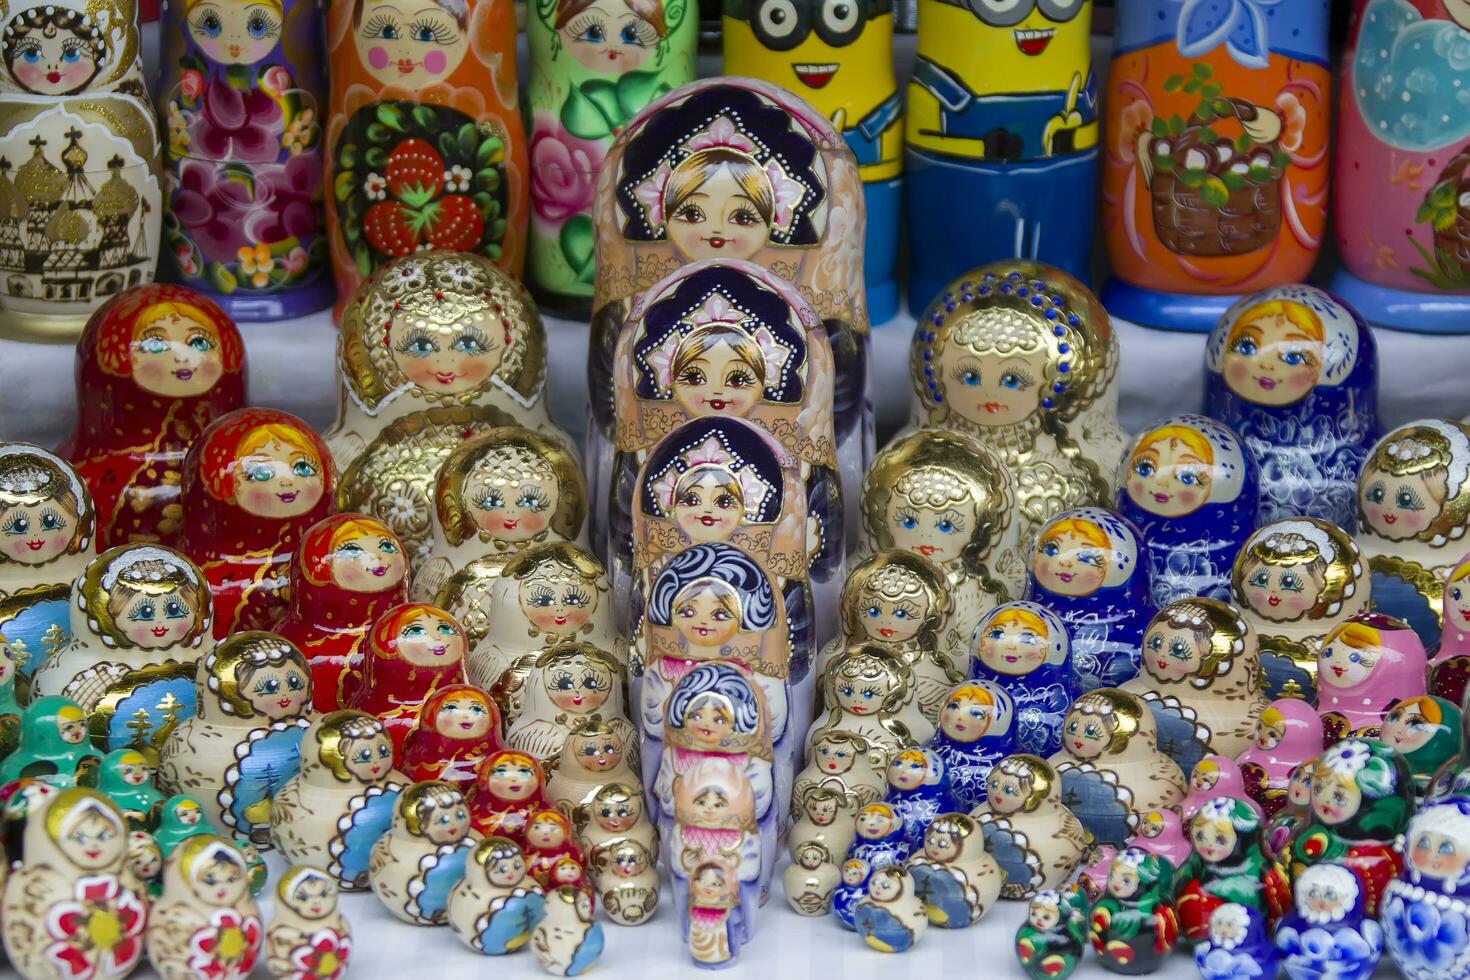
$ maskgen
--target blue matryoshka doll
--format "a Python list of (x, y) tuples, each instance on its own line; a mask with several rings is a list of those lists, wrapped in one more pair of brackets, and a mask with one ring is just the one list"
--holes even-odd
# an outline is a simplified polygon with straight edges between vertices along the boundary
[(1090, 506), (1062, 512), (1042, 526), (1030, 557), (1031, 597), (1051, 608), (1066, 626), (1071, 643), (1072, 691), (1078, 694), (1100, 687), (1120, 686), (1137, 675), (1141, 665), (1140, 644), (1145, 629), (1154, 612), (1148, 564), (1140, 561), (1144, 537), (1133, 523), (1116, 512)]
[(1062, 720), (1075, 695), (1070, 657), (1070, 642), (1065, 624), (1051, 609), (1033, 602), (1017, 601), (998, 605), (982, 619), (976, 633), (969, 675), (1001, 686), (1015, 703), (1015, 718), (1012, 729), (1015, 751), (1046, 757), (1060, 750)]
[(890, 865), (902, 865), (913, 851), (904, 834), (904, 820), (890, 803), (878, 802), (863, 807), (854, 818), (855, 837), (841, 870), (841, 880), (833, 895), (833, 909), (844, 929), (855, 930), (853, 916), (857, 903), (866, 893), (866, 887), (873, 870)]
[(1203, 416), (1185, 414), (1164, 418), (1140, 434), (1125, 453), (1118, 474), (1118, 510), (1142, 531), (1150, 561), (1153, 604), (1161, 607), (1181, 598), (1206, 597), (1229, 601), (1232, 564), (1242, 544), (1259, 525), (1260, 495), (1258, 464), (1253, 453), (1229, 427)]
[(1383, 949), (1383, 930), (1379, 922), (1364, 912), (1365, 891), (1356, 874), (1348, 868), (1338, 864), (1317, 864), (1303, 870), (1294, 882), (1294, 906), (1278, 924), (1274, 938), (1281, 964), (1290, 980), (1319, 980), (1330, 975), (1337, 980), (1368, 980), (1376, 968)]
[(888, 788), (885, 800), (902, 819), (904, 841), (911, 852), (922, 849), (924, 836), (930, 823), (938, 815), (958, 808), (958, 802), (952, 799), (949, 774), (945, 761), (931, 748), (908, 747), (895, 753), (888, 763), (886, 774)]
[(1356, 478), (1380, 432), (1377, 411), (1377, 352), (1372, 333), (1357, 312), (1328, 293), (1306, 284), (1275, 287), (1240, 299), (1217, 322), (1206, 347), (1206, 413), (1232, 428), (1256, 454), (1261, 468), (1261, 523), (1302, 516), (1319, 518), (1352, 533), (1356, 526)]
[[(986, 778), (994, 765), (1017, 750), (1014, 738), (1016, 709), (1013, 699), (1000, 684), (984, 680), (963, 682), (951, 690), (940, 708), (937, 730), (930, 742), (928, 751), (946, 766), (952, 807), (947, 808), (968, 812), (986, 800)], [(922, 842), (923, 828), (917, 828), (913, 837), (918, 847)]]
[(1278, 970), (1278, 953), (1271, 940), (1272, 926), (1266, 913), (1249, 904), (1229, 902), (1216, 907), (1210, 915), (1207, 934), (1194, 947), (1194, 958), (1201, 980), (1229, 980), (1242, 976), (1258, 976), (1275, 977)]
[(1436, 980), (1465, 977), (1470, 970), (1470, 796), (1457, 795), (1424, 807), (1409, 821), (1404, 848), (1405, 865), (1399, 878), (1388, 885), (1379, 917), (1389, 955), (1407, 980)]

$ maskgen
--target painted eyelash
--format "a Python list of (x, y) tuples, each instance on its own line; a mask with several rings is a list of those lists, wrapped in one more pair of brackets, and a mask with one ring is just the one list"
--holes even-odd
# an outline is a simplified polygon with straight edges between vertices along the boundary
[(401, 353), (407, 354), (413, 352), (414, 346), (422, 342), (426, 342), (437, 349), (432, 336), (422, 328), (415, 328), (396, 345), (394, 349)]
[(564, 596), (564, 603), (574, 605), (586, 605), (590, 600), (589, 594), (579, 589), (573, 589), (566, 592)]
[(50, 507), (46, 507), (42, 512), (41, 516), (43, 524), (48, 517), (53, 519), (54, 524), (51, 530), (62, 530), (68, 526), (68, 522), (61, 516), (60, 512)]
[(1025, 370), (1016, 368), (1004, 370), (1003, 374), (1014, 375), (1019, 379), (1027, 386), (1035, 385), (1035, 378)]
[(529, 489), (523, 491), (517, 499), (521, 501), (530, 500), (536, 507), (536, 509), (543, 509), (549, 505), (550, 501), (549, 497), (545, 492), (538, 489)]
[(396, 29), (397, 24), (394, 19), (382, 14), (378, 14), (370, 20), (361, 30), (362, 35), (366, 37), (382, 36), (385, 29)]
[(503, 504), (504, 499), (498, 490), (486, 490), (473, 499), (472, 502), (478, 509), (489, 509)]
[(961, 515), (954, 511), (947, 511), (940, 515), (940, 519), (949, 521), (956, 531), (961, 531), (965, 529), (966, 525), (965, 519)]
[(907, 507), (900, 507), (895, 513), (895, 517), (900, 521), (909, 520), (917, 520), (917, 512)]
[(463, 329), (457, 338), (456, 342), (467, 340), (471, 341), (483, 351), (488, 351), (494, 349), (494, 341), (489, 335), (479, 328), (474, 326), (470, 326)]
[(531, 598), (534, 600), (546, 599), (544, 600), (554, 601), (555, 597), (554, 591), (544, 586), (540, 586), (533, 590)]
[[(1411, 488), (1401, 488), (1409, 490), (1408, 491), (1412, 509), (1423, 509), (1424, 505), (1424, 500), (1422, 496), (1418, 491)], [(1396, 493), (1395, 497), (1399, 496)]]
[(413, 23), (410, 27), (410, 35), (417, 37), (420, 31), (426, 29), (430, 32), (433, 43), (440, 44), (445, 44), (454, 40), (454, 33), (443, 25), (426, 19)]
[(580, 39), (589, 29), (595, 26), (603, 29), (604, 39), (606, 35), (606, 24), (601, 18), (594, 14), (588, 13), (569, 24), (568, 33), (574, 38)]
[(280, 31), (280, 22), (267, 11), (261, 10), (251, 16), (257, 16), (263, 21), (266, 26), (261, 35), (261, 39), (276, 37)]
[(652, 25), (640, 18), (635, 23), (634, 30), (638, 43), (643, 46), (652, 46), (658, 43), (660, 39), (658, 34)]
[(602, 691), (608, 690), (609, 684), (608, 680), (599, 673), (591, 670), (583, 671), (582, 679), (583, 686), (591, 690)]

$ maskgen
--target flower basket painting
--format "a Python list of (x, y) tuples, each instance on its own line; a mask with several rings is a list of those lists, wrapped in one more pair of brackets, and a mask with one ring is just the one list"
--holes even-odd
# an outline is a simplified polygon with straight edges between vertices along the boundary
[(1427, 192), (1415, 215), (1415, 224), (1428, 224), (1432, 230), (1433, 248), (1432, 254), (1410, 232), (1408, 239), (1422, 257), (1427, 268), (1414, 267), (1411, 271), (1439, 289), (1461, 290), (1470, 288), (1470, 175), (1465, 174), (1470, 162), (1470, 146), (1466, 146), (1450, 159)]

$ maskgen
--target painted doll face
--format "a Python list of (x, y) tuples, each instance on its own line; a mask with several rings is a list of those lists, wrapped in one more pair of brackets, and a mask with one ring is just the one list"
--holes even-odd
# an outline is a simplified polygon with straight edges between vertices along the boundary
[(933, 861), (942, 862), (952, 861), (960, 855), (960, 843), (953, 834), (943, 831), (936, 830), (931, 827), (926, 833), (924, 839), (924, 854)]
[(960, 695), (946, 701), (940, 712), (939, 722), (942, 732), (953, 740), (965, 743), (972, 742), (987, 734), (995, 719), (995, 707), (968, 696)]
[(869, 884), (869, 895), (875, 902), (889, 902), (895, 900), (901, 894), (902, 880), (899, 874), (890, 872), (886, 868), (884, 872), (874, 875)]
[(1197, 672), (1209, 652), (1208, 641), (1191, 630), (1161, 622), (1153, 626), (1146, 632), (1143, 643), (1143, 654), (1148, 672), (1160, 681), (1179, 681)]
[(193, 605), (196, 600), (190, 591), (176, 588), (166, 593), (158, 594), (139, 592), (124, 607), (122, 616), (116, 620), (123, 634), (134, 646), (144, 649), (163, 649), (182, 641), (197, 626), (197, 615)]
[(1368, 678), (1381, 655), (1381, 650), (1376, 647), (1361, 648), (1350, 646), (1339, 637), (1335, 637), (1323, 647), (1318, 656), (1318, 681), (1339, 688), (1348, 688), (1356, 686)]
[(747, 417), (760, 397), (764, 381), (751, 364), (728, 343), (718, 342), (685, 365), (678, 375), (672, 378), (672, 390), (675, 401), (691, 417), (720, 416)]
[(1190, 837), (1191, 843), (1195, 851), (1203, 860), (1213, 863), (1227, 859), (1233, 851), (1237, 841), (1236, 831), (1227, 823), (1209, 819), (1197, 819), (1192, 822)]
[(721, 788), (708, 787), (695, 794), (692, 800), (696, 826), (720, 826), (728, 821), (732, 809), (727, 795)]
[(493, 796), (503, 800), (518, 802), (529, 798), (536, 792), (538, 783), (534, 769), (528, 763), (507, 759), (497, 760), (487, 779), (487, 788)]
[(584, 870), (580, 863), (568, 857), (563, 857), (557, 861), (552, 870), (551, 879), (553, 886), (565, 884), (573, 884), (579, 881), (583, 876)]
[(376, 593), (395, 588), (403, 579), (406, 572), (406, 560), (401, 548), (393, 538), (383, 535), (361, 535), (342, 542), (332, 556), (331, 573), (332, 581), (342, 588), (355, 593)]
[(374, 783), (386, 778), (391, 770), (393, 755), (393, 744), (387, 733), (380, 733), (367, 738), (353, 740), (344, 753), (345, 766), (353, 776), (366, 783)]
[(1287, 792), (1289, 803), (1296, 806), (1309, 806), (1312, 799), (1312, 780), (1313, 776), (1311, 767), (1306, 764), (1293, 769), (1289, 777)]
[[(167, 397), (179, 398), (203, 395), (211, 389), (223, 374), (223, 359), (218, 334), (213, 326), (183, 314), (171, 313), (148, 322), (130, 346), (130, 365), (133, 378), (147, 391)], [(217, 4), (205, 1), (190, 18), (191, 26), (205, 10), (221, 7), (245, 9), (245, 5), (228, 2)], [(267, 10), (252, 4), (251, 9)]]
[(1352, 777), (1340, 776), (1325, 767), (1314, 772), (1311, 778), (1311, 804), (1313, 812), (1326, 824), (1335, 825), (1351, 819), (1359, 810), (1362, 800), (1361, 792)]
[(1414, 833), (1410, 843), (1408, 857), (1412, 866), (1422, 874), (1455, 883), (1463, 875), (1470, 860), (1470, 852), (1461, 841), (1446, 835), (1429, 830), (1421, 830)]
[(115, 866), (126, 857), (127, 835), (116, 821), (96, 808), (84, 808), (66, 824), (58, 844), (66, 857), (84, 871), (97, 871)]
[(707, 471), (695, 479), (680, 486), (673, 507), (672, 516), (675, 523), (694, 544), (710, 543), (727, 540), (744, 520), (744, 506), (738, 486), (732, 483), (720, 471)]
[(844, 863), (841, 872), (843, 884), (849, 887), (855, 888), (862, 885), (868, 874), (868, 868), (865, 862), (858, 860), (851, 860)]
[(924, 619), (928, 615), (927, 600), (904, 599), (890, 600), (871, 594), (866, 597), (860, 613), (864, 631), (872, 640), (888, 643), (904, 643), (917, 635)]
[(179, 824), (186, 827), (198, 825), (202, 818), (202, 812), (196, 803), (186, 802), (177, 807), (174, 815)]
[(594, 817), (599, 826), (608, 831), (621, 832), (632, 828), (637, 822), (642, 812), (641, 802), (635, 795), (624, 799), (601, 801), (594, 810)]
[[(1028, 920), (1032, 927), (1043, 932), (1048, 931), (1057, 926), (1060, 920), (1059, 911), (1052, 905), (1048, 904), (1032, 903), (1028, 910)], [(1108, 876), (1111, 880), (1111, 870)]]
[(612, 688), (613, 678), (608, 668), (579, 655), (569, 658), (566, 662), (557, 665), (547, 672), (544, 682), (546, 692), (552, 702), (558, 709), (576, 714), (585, 714), (598, 710), (608, 699)]
[(73, 707), (64, 710), (58, 715), (56, 723), (61, 740), (68, 744), (75, 745), (83, 743), (87, 737), (87, 724), (85, 716)]
[(74, 31), (57, 25), (47, 25), (29, 30), (6, 48), (7, 66), (18, 84), (28, 92), (43, 95), (63, 95), (77, 92), (89, 84), (99, 71), (98, 53), (92, 42)]
[(591, 736), (573, 735), (572, 740), (573, 755), (580, 767), (590, 773), (605, 773), (614, 769), (622, 762), (624, 755), (623, 739), (615, 734)]
[(218, 906), (233, 905), (243, 897), (248, 887), (248, 873), (241, 862), (222, 858), (217, 860), (205, 859), (191, 879), (191, 889), (197, 898), (207, 906)]
[(487, 736), (491, 727), (491, 714), (485, 703), (471, 694), (449, 696), (441, 703), (435, 715), (433, 724), (436, 731), (446, 737), (459, 740), (477, 740)]
[(126, 784), (133, 786), (141, 786), (149, 782), (153, 775), (153, 769), (144, 761), (140, 759), (136, 761), (123, 760), (119, 766), (119, 775)]
[(727, 872), (719, 868), (705, 867), (700, 869), (691, 882), (694, 903), (708, 907), (718, 907), (724, 903), (730, 891)]
[(541, 849), (553, 849), (561, 846), (567, 842), (567, 835), (564, 827), (560, 822), (549, 817), (543, 816), (532, 821), (527, 830), (527, 839), (530, 844)]
[(589, 621), (599, 602), (599, 597), (594, 587), (578, 582), (569, 582), (559, 578), (541, 575), (531, 575), (521, 582), (518, 594), (521, 610), (537, 629), (548, 633), (569, 634), (577, 632)]
[(1213, 761), (1203, 760), (1192, 770), (1190, 777), (1190, 789), (1192, 793), (1201, 795), (1211, 792), (1220, 781), (1221, 773), (1217, 765)]
[(1331, 880), (1313, 880), (1306, 888), (1300, 902), (1308, 912), (1324, 918), (1336, 919), (1349, 910), (1350, 903), (1356, 899), (1356, 894), (1348, 894)]
[(313, 455), (298, 450), (272, 439), (260, 448), (239, 460), (236, 496), (237, 503), (248, 513), (259, 517), (282, 519), (306, 514), (315, 507), (325, 492), (322, 461)]
[(923, 785), (928, 775), (928, 767), (925, 761), (900, 754), (890, 762), (887, 772), (887, 780), (890, 786), (896, 789), (906, 791), (914, 790)]
[(1128, 899), (1136, 895), (1140, 886), (1140, 877), (1137, 869), (1123, 861), (1115, 859), (1110, 866), (1107, 881), (1107, 892), (1118, 899)]
[(334, 911), (337, 903), (335, 889), (328, 880), (312, 875), (302, 879), (291, 892), (289, 904), (291, 908), (305, 918), (313, 920), (322, 918)]
[(708, 583), (699, 583), (687, 596), (682, 593), (674, 608), (674, 623), (679, 634), (691, 647), (718, 648), (735, 638), (739, 628), (739, 598), (730, 587), (723, 584), (711, 587)]
[(734, 730), (733, 716), (728, 707), (715, 698), (705, 697), (698, 700), (686, 713), (684, 728), (690, 735), (696, 747), (707, 750), (718, 748), (721, 744)]
[(1106, 575), (1107, 554), (1103, 550), (1077, 533), (1067, 530), (1057, 534), (1050, 534), (1039, 543), (1033, 555), (1032, 570), (1037, 581), (1043, 588), (1058, 595), (1081, 597), (1094, 593), (1103, 585)]
[(1319, 560), (1304, 563), (1283, 565), (1252, 562), (1243, 578), (1243, 591), (1247, 603), (1255, 613), (1272, 622), (1290, 622), (1302, 619), (1316, 606), (1325, 587), (1325, 568)]
[(842, 710), (858, 715), (872, 715), (878, 712), (892, 691), (896, 682), (885, 674), (870, 678), (844, 679), (839, 682), (836, 689), (837, 703)]
[(814, 824), (818, 826), (830, 826), (835, 819), (838, 811), (838, 801), (828, 796), (809, 796), (803, 806), (803, 811), (806, 817)]
[(917, 553), (937, 564), (944, 564), (961, 558), (965, 547), (969, 543), (977, 518), (976, 506), (971, 500), (940, 508), (913, 506), (895, 494), (890, 499), (887, 506), (886, 521), (896, 547)]
[(1470, 629), (1470, 579), (1463, 579), (1449, 583), (1444, 589), (1443, 604), (1443, 613), (1446, 627), (1462, 630)]
[(49, 562), (64, 553), (73, 539), (77, 514), (73, 506), (61, 499), (44, 501), (33, 505), (14, 505), (0, 513), (0, 540), (8, 559), (21, 565), (34, 566)]
[(470, 828), (470, 815), (467, 807), (462, 801), (451, 806), (435, 806), (425, 827), (426, 834), (431, 842), (440, 845), (455, 843), (464, 839)]
[(17, 650), (0, 634), (0, 686), (7, 685), (13, 682), (17, 672)]
[(1188, 446), (1176, 439), (1162, 439), (1137, 450), (1131, 459), (1126, 485), (1130, 498), (1147, 512), (1165, 517), (1185, 516), (1196, 511), (1207, 501), (1213, 479), (1213, 467)]
[(1225, 380), (1232, 391), (1251, 402), (1274, 406), (1283, 406), (1297, 402), (1309, 394), (1318, 381), (1322, 356), (1322, 345), (1283, 315), (1277, 313), (1256, 318), (1236, 328), (1233, 339), (1224, 355), (1222, 369)]
[(618, 877), (630, 878), (640, 874), (648, 869), (648, 859), (643, 848), (636, 846), (624, 846), (615, 851), (610, 867)]
[(681, 259), (686, 262), (712, 258), (750, 260), (766, 246), (771, 226), (734, 176), (728, 163), (717, 167), (698, 188), (684, 199), (669, 216), (666, 225), (668, 239)]
[(377, 0), (365, 3), (360, 24), (355, 27), (354, 39), (361, 62), (374, 79), (385, 85), (397, 85), (415, 91), (443, 81), (460, 65), (468, 49), (468, 33), (450, 12), (434, 3), (421, 0)]
[(154, 881), (162, 872), (163, 859), (161, 853), (156, 844), (146, 839), (137, 843), (128, 850), (127, 867), (142, 881)]
[(1431, 740), (1438, 729), (1422, 712), (1420, 701), (1416, 698), (1399, 704), (1386, 715), (1379, 739), (1405, 754), (1421, 748)]
[(1387, 539), (1396, 541), (1409, 539), (1423, 532), (1439, 517), (1446, 496), (1445, 477), (1441, 469), (1433, 469), (1397, 476), (1381, 471), (1370, 458), (1359, 482), (1359, 501), (1368, 523), (1375, 533)]
[(274, 721), (299, 716), (310, 698), (306, 673), (296, 664), (288, 662), (279, 665), (267, 665), (257, 670), (243, 686), (242, 693), (256, 712)]
[(981, 662), (990, 669), (1003, 675), (1016, 676), (1028, 674), (1042, 666), (1048, 654), (1046, 639), (1031, 626), (1023, 622), (1013, 621), (1001, 623), (992, 623), (981, 631), (978, 646), (978, 652)]
[(518, 884), (524, 879), (526, 867), (524, 859), (519, 855), (511, 857), (502, 858), (492, 861), (488, 871), (488, 878), (492, 884), (502, 887), (512, 887)]
[[(407, 379), (421, 390), (437, 394), (456, 394), (476, 390), (486, 382), (500, 366), (506, 346), (482, 322), (467, 320), (448, 332), (431, 331), (410, 322), (403, 322), (395, 322), (389, 332), (389, 341), (394, 361)], [(416, 32), (428, 24), (414, 22), (410, 29)], [(449, 18), (441, 11), (441, 17)]]
[(1107, 748), (1111, 735), (1109, 727), (1100, 716), (1074, 711), (1067, 715), (1064, 724), (1064, 747), (1068, 753), (1074, 757), (1085, 761), (1100, 757)]
[(985, 427), (1009, 426), (1025, 421), (1038, 411), (1044, 387), (1041, 383), (1049, 356), (1045, 348), (1039, 347), (1030, 353), (1016, 352), (1004, 355), (991, 354), (983, 356), (958, 348), (941, 356), (940, 368), (944, 382), (944, 393), (951, 410), (973, 424)]
[(252, 65), (267, 55), (275, 46), (281, 34), (282, 20), (279, 10), (271, 4), (239, 2), (235, 0), (204, 0), (190, 11), (187, 25), (189, 34), (212, 61), (230, 65)]
[(462, 659), (465, 653), (465, 639), (454, 624), (441, 617), (425, 612), (406, 623), (400, 629), (396, 643), (397, 651), (404, 661), (414, 666), (431, 667), (445, 667)]
[(844, 741), (836, 741), (824, 738), (816, 743), (813, 750), (815, 759), (820, 770), (827, 774), (843, 774), (851, 770), (856, 762), (857, 751), (851, 743)]
[(991, 810), (997, 813), (1006, 814), (1020, 811), (1024, 805), (1028, 794), (1018, 775), (1002, 772), (998, 767), (992, 770), (986, 781), (986, 798)]
[(528, 476), (517, 483), (496, 485), (482, 479), (471, 482), (467, 495), (471, 504), (470, 513), (477, 527), (498, 540), (514, 543), (531, 540), (546, 530), (559, 500), (560, 491), (554, 478), (548, 474)]
[(894, 816), (884, 808), (867, 808), (860, 812), (856, 818), (854, 826), (858, 835), (868, 840), (878, 840), (893, 832), (896, 827)]
[(1285, 727), (1284, 720), (1275, 713), (1265, 714), (1258, 720), (1253, 744), (1259, 749), (1265, 751), (1271, 750), (1278, 746), (1285, 734)]

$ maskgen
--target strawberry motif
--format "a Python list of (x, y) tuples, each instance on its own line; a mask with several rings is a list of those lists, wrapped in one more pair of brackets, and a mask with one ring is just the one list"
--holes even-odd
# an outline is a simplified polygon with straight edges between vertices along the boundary
[(371, 246), (380, 253), (390, 257), (400, 257), (414, 252), (420, 242), (420, 232), (414, 221), (414, 211), (399, 201), (391, 200), (377, 203), (370, 207), (364, 217), (363, 232)]
[(434, 249), (462, 251), (471, 251), (479, 244), (483, 231), (483, 219), (475, 202), (464, 195), (448, 195), (423, 210), (427, 225), (427, 240)]
[(409, 138), (398, 144), (389, 155), (384, 169), (390, 194), (412, 207), (419, 207), (433, 200), (441, 191), (445, 167), (441, 155), (424, 140)]

